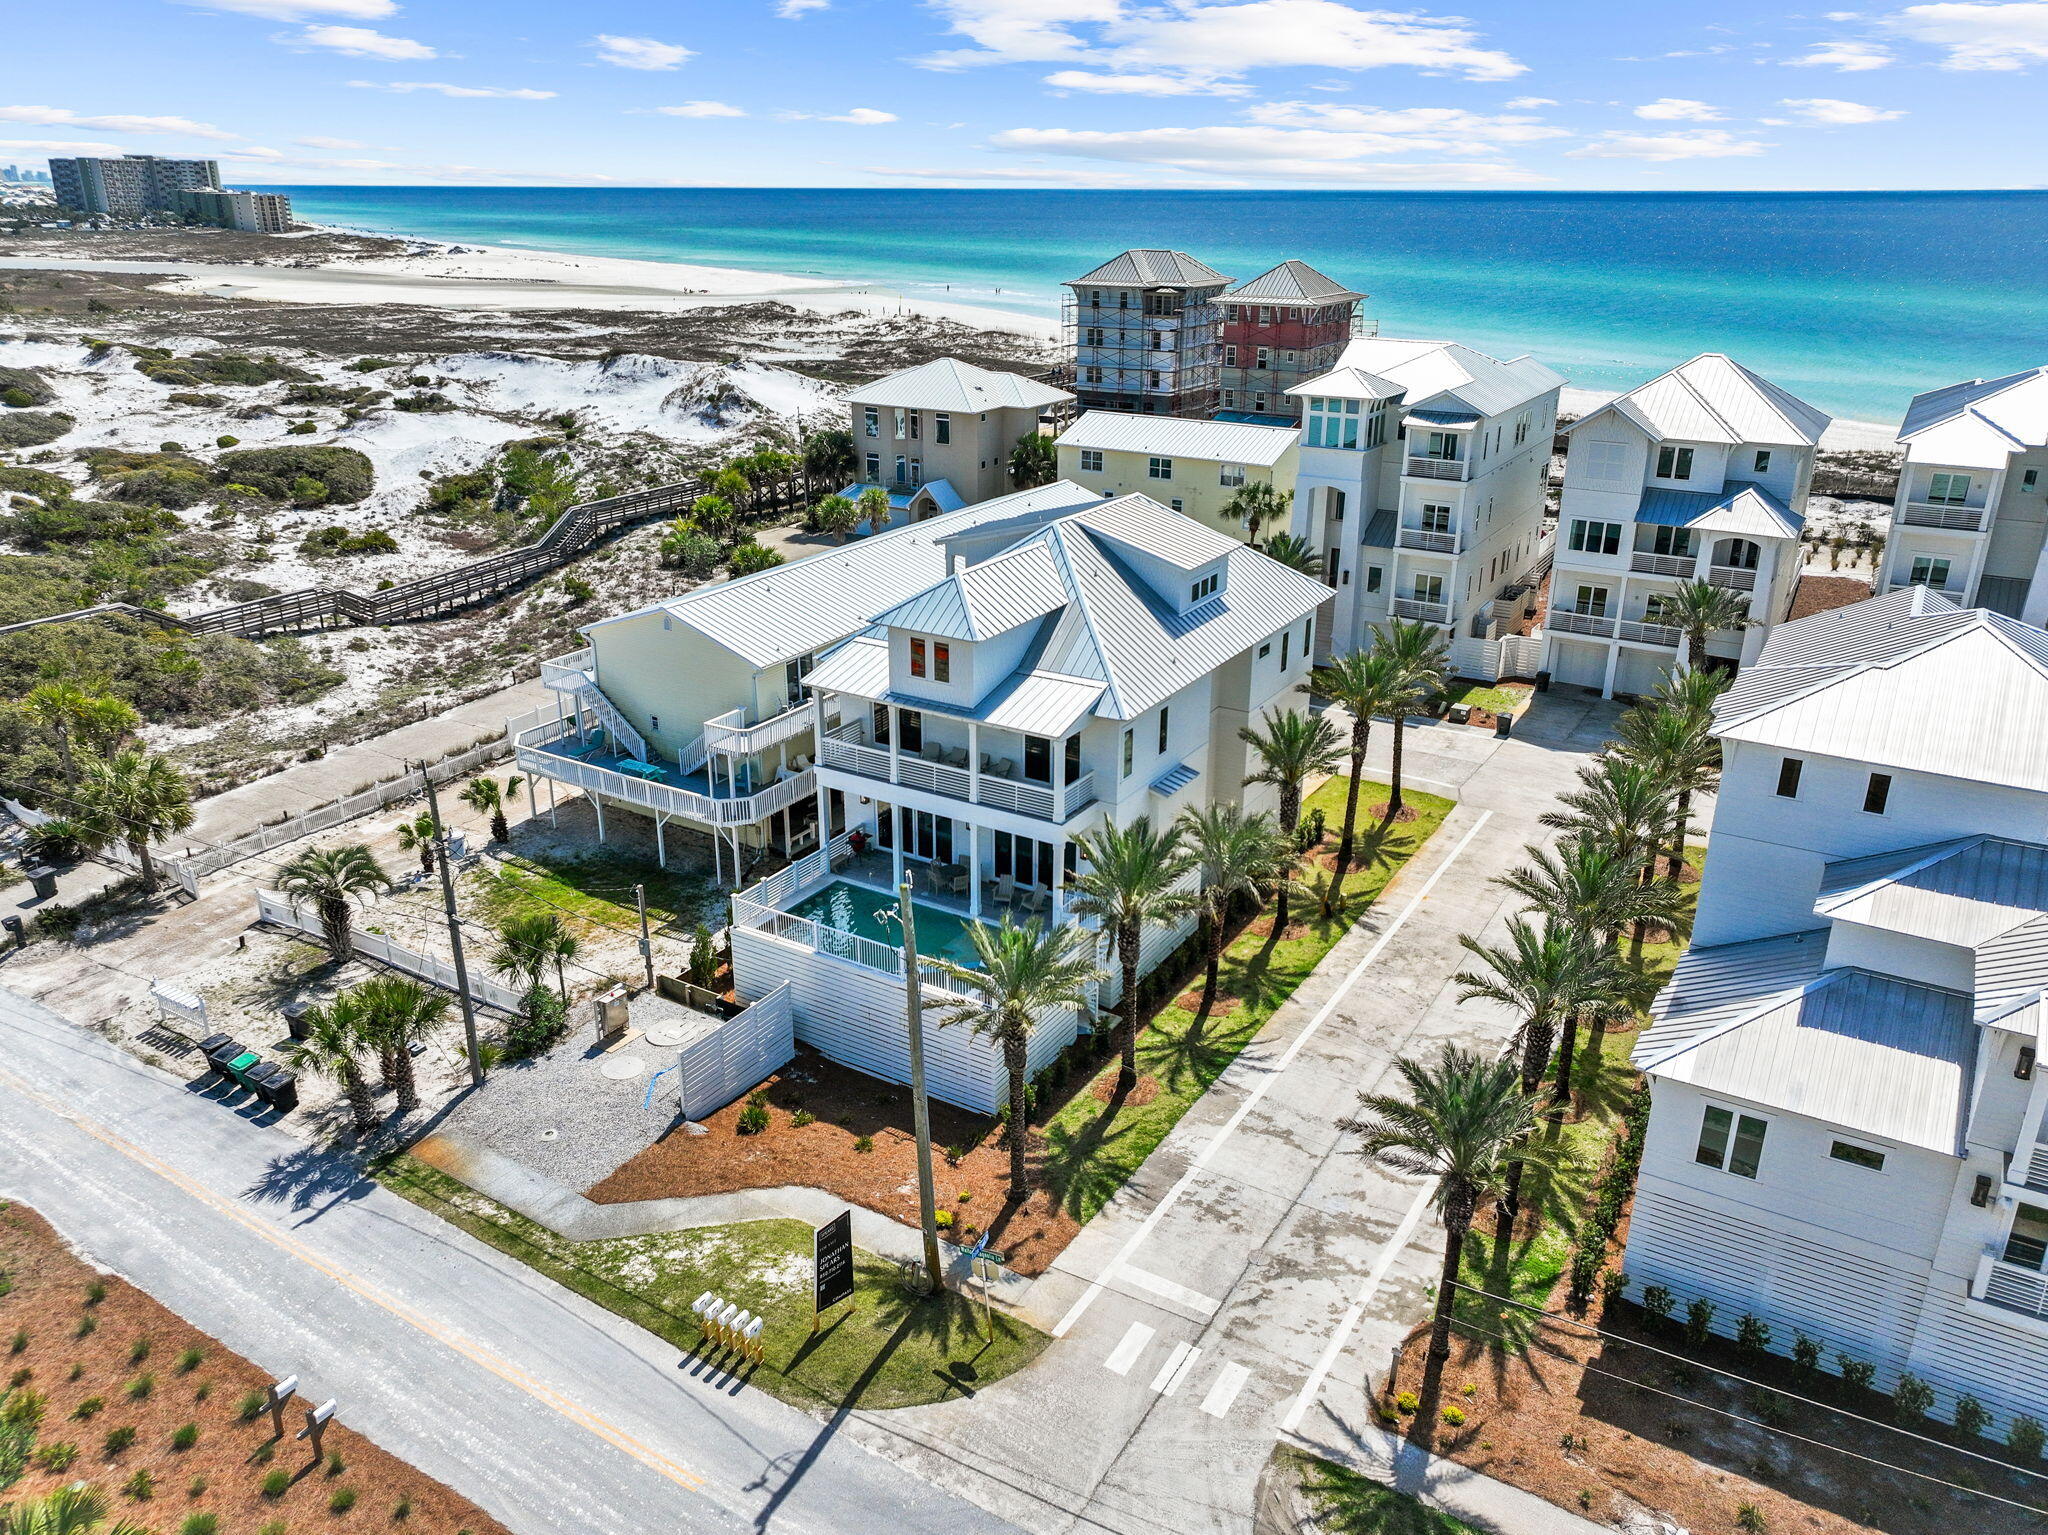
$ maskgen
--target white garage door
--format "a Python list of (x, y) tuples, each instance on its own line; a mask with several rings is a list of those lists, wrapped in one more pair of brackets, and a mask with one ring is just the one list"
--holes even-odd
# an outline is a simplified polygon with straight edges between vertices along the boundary
[(1550, 666), (1554, 683), (1600, 688), (1605, 680), (1606, 647), (1581, 641), (1555, 638), (1550, 645)]
[(1675, 661), (1676, 653), (1672, 651), (1653, 651), (1624, 648), (1617, 666), (1615, 692), (1638, 696), (1649, 694), (1662, 683)]

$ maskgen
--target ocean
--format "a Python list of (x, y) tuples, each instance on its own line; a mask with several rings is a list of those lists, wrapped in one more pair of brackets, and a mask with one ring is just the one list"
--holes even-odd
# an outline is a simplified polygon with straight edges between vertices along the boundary
[(941, 296), (1040, 315), (1057, 313), (1061, 284), (1128, 246), (1177, 247), (1240, 280), (1293, 256), (1372, 296), (1365, 307), (1385, 334), (1456, 339), (1504, 357), (1531, 352), (1584, 388), (1623, 389), (1699, 351), (1720, 350), (1841, 418), (1894, 423), (1914, 392), (2048, 362), (2048, 192), (1812, 193), (1108, 192), (900, 189), (603, 189), (290, 187), (300, 217), (379, 232), (586, 254), (699, 263), (879, 284), (914, 298)]

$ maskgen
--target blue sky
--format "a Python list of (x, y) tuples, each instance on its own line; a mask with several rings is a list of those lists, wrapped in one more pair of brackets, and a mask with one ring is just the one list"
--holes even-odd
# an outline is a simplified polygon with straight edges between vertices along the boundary
[(1928, 188), (2041, 186), (2042, 73), (2048, 72), (2048, 3), (1938, 3), (1788, 14), (1768, 2), (1676, 0), (1484, 0), (1453, 13), (1303, 0), (774, 0), (683, 7), (644, 0), (86, 0), (78, 6), (15, 7), (6, 31), (14, 66), (0, 94), (0, 162), (38, 163), (49, 154), (139, 151), (217, 155), (229, 183), (1123, 187)]

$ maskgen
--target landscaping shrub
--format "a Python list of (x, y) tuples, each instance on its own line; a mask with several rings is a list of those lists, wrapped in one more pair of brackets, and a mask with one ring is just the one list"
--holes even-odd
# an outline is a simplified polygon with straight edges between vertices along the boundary
[(131, 1380), (124, 1389), (127, 1397), (131, 1400), (144, 1400), (153, 1392), (155, 1381), (153, 1374), (145, 1372)]
[(816, 1117), (811, 1111), (798, 1109), (791, 1116), (791, 1125), (796, 1128), (803, 1128), (815, 1122)]
[(1935, 1393), (1928, 1383), (1909, 1372), (1901, 1372), (1892, 1394), (1894, 1416), (1902, 1423), (1913, 1424), (1925, 1417), (1934, 1405)]
[(1875, 1372), (1874, 1364), (1838, 1352), (1836, 1358), (1838, 1370), (1845, 1384), (1852, 1387), (1865, 1390), (1872, 1389)]
[(293, 499), (293, 483), (301, 477), (317, 480), (326, 487), (326, 502), (348, 504), (364, 501), (374, 489), (374, 468), (368, 457), (356, 450), (337, 446), (289, 446), (243, 450), (222, 454), (215, 467), (219, 479), (252, 487), (276, 501)]
[(740, 577), (785, 564), (785, 556), (759, 543), (750, 537), (734, 547), (727, 560), (733, 577)]
[(281, 1498), (290, 1489), (292, 1482), (291, 1474), (283, 1468), (270, 1470), (262, 1479), (261, 1490), (263, 1496), (273, 1499)]
[(199, 1432), (196, 1423), (188, 1422), (179, 1426), (174, 1432), (171, 1439), (171, 1448), (176, 1451), (183, 1451), (191, 1448), (198, 1442)]
[(2008, 1428), (2006, 1439), (2008, 1449), (2021, 1460), (2031, 1462), (2040, 1458), (2048, 1441), (2048, 1431), (2040, 1421), (2027, 1414), (2014, 1417)]
[(76, 1460), (78, 1453), (77, 1445), (67, 1442), (54, 1442), (38, 1446), (33, 1458), (40, 1469), (60, 1473), (68, 1469)]
[(215, 1535), (219, 1528), (218, 1516), (209, 1512), (189, 1514), (180, 1526), (180, 1535)]
[(1684, 1335), (1688, 1345), (1696, 1349), (1704, 1346), (1710, 1334), (1716, 1310), (1714, 1304), (1703, 1298), (1697, 1298), (1689, 1304), (1684, 1327)]
[(131, 1346), (128, 1353), (128, 1362), (132, 1365), (138, 1365), (145, 1361), (150, 1355), (152, 1346), (150, 1340), (146, 1336), (137, 1338)]
[(268, 1405), (268, 1399), (264, 1392), (252, 1390), (245, 1393), (238, 1405), (238, 1420), (244, 1422), (253, 1421), (265, 1411)]
[(1822, 1347), (1818, 1341), (1802, 1333), (1796, 1333), (1791, 1348), (1795, 1377), (1803, 1381), (1811, 1378), (1818, 1371)]
[[(1606, 1258), (1607, 1249), (1632, 1194), (1640, 1165), (1649, 1115), (1649, 1090), (1645, 1081), (1634, 1088), (1620, 1110), (1626, 1130), (1614, 1146), (1592, 1192), (1592, 1209), (1577, 1232), (1569, 1264), (1568, 1303), (1576, 1310), (1584, 1309)], [(1645, 1309), (1649, 1309), (1646, 1290)]]
[(47, 1398), (41, 1393), (16, 1387), (0, 1398), (0, 1422), (12, 1427), (34, 1429), (42, 1422), (47, 1410)]
[(1454, 1405), (1443, 1408), (1441, 1412), (1442, 1421), (1447, 1425), (1453, 1427), (1463, 1426), (1467, 1420), (1467, 1415), (1464, 1410)]
[(1735, 1337), (1737, 1345), (1746, 1355), (1759, 1356), (1768, 1351), (1772, 1335), (1770, 1326), (1755, 1315), (1746, 1313), (1738, 1319)]
[(95, 1395), (84, 1398), (75, 1407), (72, 1415), (75, 1419), (88, 1420), (102, 1410), (105, 1404), (103, 1398)]
[(111, 1457), (120, 1453), (132, 1445), (136, 1437), (137, 1430), (129, 1425), (108, 1431), (103, 1441), (103, 1447), (106, 1455)]
[(699, 578), (712, 574), (722, 556), (722, 549), (717, 539), (699, 528), (688, 519), (677, 519), (663, 535), (657, 547), (661, 563), (689, 577)]
[(337, 1514), (345, 1513), (354, 1507), (357, 1497), (355, 1490), (346, 1486), (335, 1488), (328, 1502), (329, 1512)]
[(147, 1468), (137, 1468), (131, 1475), (123, 1487), (123, 1494), (136, 1501), (144, 1501), (153, 1497), (156, 1483), (154, 1474)]
[(203, 1351), (197, 1348), (187, 1348), (179, 1354), (176, 1367), (179, 1374), (188, 1374), (204, 1361), (205, 1355)]
[(1966, 1439), (1974, 1439), (1982, 1436), (1991, 1423), (1991, 1415), (1981, 1402), (1972, 1395), (1964, 1394), (1957, 1397), (1953, 1417), (1954, 1425), (1958, 1433)]
[(739, 1115), (736, 1126), (737, 1133), (744, 1135), (758, 1134), (768, 1127), (770, 1119), (769, 1109), (759, 1104), (749, 1104)]
[(867, 1135), (862, 1135), (855, 1140), (853, 1149), (858, 1153), (871, 1153), (874, 1149), (874, 1143), (872, 1137)]

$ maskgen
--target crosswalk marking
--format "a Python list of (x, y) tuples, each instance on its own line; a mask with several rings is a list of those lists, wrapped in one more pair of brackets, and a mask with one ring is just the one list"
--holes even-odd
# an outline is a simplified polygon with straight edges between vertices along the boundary
[(1116, 1347), (1104, 1361), (1106, 1368), (1119, 1375), (1127, 1374), (1154, 1337), (1154, 1329), (1143, 1323), (1133, 1322)]
[(1249, 1376), (1249, 1370), (1241, 1364), (1231, 1362), (1224, 1365), (1201, 1404), (1201, 1410), (1209, 1415), (1220, 1418), (1226, 1415)]
[(1116, 1276), (1135, 1287), (1149, 1292), (1204, 1317), (1213, 1316), (1220, 1307), (1220, 1302), (1171, 1280), (1125, 1263), (1116, 1272)]
[(1176, 1343), (1166, 1362), (1151, 1383), (1151, 1390), (1165, 1396), (1172, 1396), (1201, 1355), (1202, 1350), (1184, 1342)]

